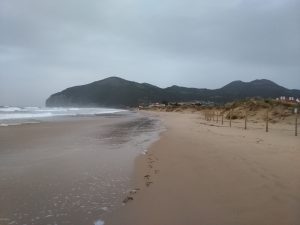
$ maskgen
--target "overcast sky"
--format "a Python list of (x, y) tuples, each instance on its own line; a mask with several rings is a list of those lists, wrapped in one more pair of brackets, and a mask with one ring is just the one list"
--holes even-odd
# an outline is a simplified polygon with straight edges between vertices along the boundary
[(204, 88), (218, 88), (234, 80), (248, 81), (260, 78), (270, 79), (286, 87), (300, 89), (300, 0), (87, 0), (0, 0), (0, 105), (43, 105), (46, 98), (53, 93), (74, 85), (84, 84), (111, 76), (117, 76), (139, 82), (146, 82), (163, 87), (174, 85)]

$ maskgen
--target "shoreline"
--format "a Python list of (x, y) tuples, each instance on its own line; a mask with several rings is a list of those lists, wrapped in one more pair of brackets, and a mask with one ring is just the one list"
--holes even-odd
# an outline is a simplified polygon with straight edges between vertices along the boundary
[(102, 216), (120, 207), (124, 196), (132, 186), (131, 176), (134, 171), (134, 163), (136, 156), (141, 154), (155, 140), (159, 128), (156, 119), (133, 113), (126, 115), (112, 115), (96, 117), (71, 118), (33, 124), (25, 124), (17, 126), (0, 127), (0, 224), (6, 225), (11, 224), (53, 224), (64, 225), (101, 224)]
[(196, 225), (200, 224), (223, 225), (230, 225), (234, 224), (243, 225), (264, 225), (268, 224), (277, 225), (300, 224), (299, 210), (300, 206), (300, 167), (297, 160), (300, 156), (300, 152), (297, 148), (300, 144), (299, 138), (280, 130), (280, 124), (276, 132), (266, 133), (260, 128), (245, 131), (239, 128), (219, 127), (201, 123), (200, 114), (156, 112), (145, 112), (148, 114), (160, 117), (166, 125), (167, 130), (161, 134), (160, 140), (151, 145), (146, 155), (136, 157), (134, 180), (137, 191), (130, 193), (131, 200), (126, 202), (125, 206), (117, 211), (107, 215), (104, 219), (106, 225), (154, 225), (180, 225), (185, 224)]

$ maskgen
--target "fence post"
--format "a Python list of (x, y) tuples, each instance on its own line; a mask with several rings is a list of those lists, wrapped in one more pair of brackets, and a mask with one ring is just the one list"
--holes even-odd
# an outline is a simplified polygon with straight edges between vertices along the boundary
[(298, 122), (298, 117), (296, 113), (295, 124), (295, 136), (299, 135), (298, 134), (297, 130), (298, 132), (298, 124), (297, 126)]
[(266, 123), (266, 132), (269, 132), (269, 109), (267, 109)]
[(245, 114), (245, 127), (244, 127), (246, 131), (247, 129), (247, 121), (248, 111), (246, 109)]
[(219, 114), (218, 111), (216, 115), (217, 117), (217, 124), (219, 120)]
[(224, 111), (222, 114), (222, 124), (223, 126), (224, 118)]
[(299, 135), (298, 134), (298, 108), (296, 108), (294, 109), (295, 115), (295, 136)]
[(230, 128), (232, 125), (232, 109), (230, 109)]

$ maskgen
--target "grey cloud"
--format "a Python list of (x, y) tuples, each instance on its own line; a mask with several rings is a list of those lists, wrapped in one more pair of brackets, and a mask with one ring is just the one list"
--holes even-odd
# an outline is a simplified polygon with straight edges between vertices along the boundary
[[(201, 1), (191, 0), (184, 1), (174, 0), (151, 1), (139, 0), (61, 0), (1, 0), (0, 8), (0, 104), (41, 104), (51, 93), (72, 85), (76, 85), (116, 75), (141, 82), (149, 82), (163, 87), (174, 84), (200, 87), (217, 88), (235, 79), (248, 80), (264, 77), (291, 88), (299, 88), (300, 56), (300, 2), (296, 0), (237, 0), (219, 1), (205, 0)], [(29, 97), (31, 93), (34, 98), (24, 97), (21, 92), (26, 92)]]

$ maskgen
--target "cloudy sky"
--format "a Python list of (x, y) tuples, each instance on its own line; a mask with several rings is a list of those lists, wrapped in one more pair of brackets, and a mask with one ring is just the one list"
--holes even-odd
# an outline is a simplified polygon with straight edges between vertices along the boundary
[(289, 88), (300, 88), (300, 0), (150, 0), (0, 0), (0, 105), (43, 105), (45, 99), (51, 94), (70, 86), (84, 84), (110, 76), (118, 76), (131, 80), (151, 83), (165, 88), (174, 84), (184, 86), (195, 87), (218, 88), (233, 80), (248, 81), (259, 78), (267, 78)]

